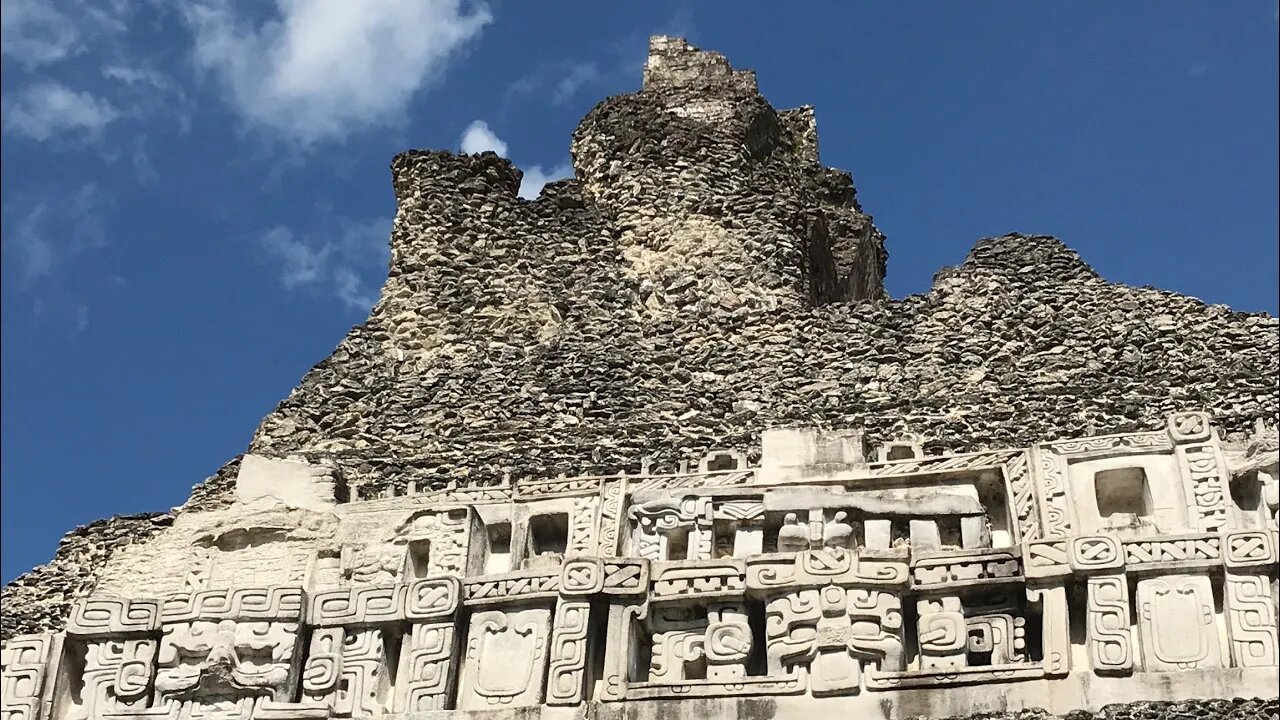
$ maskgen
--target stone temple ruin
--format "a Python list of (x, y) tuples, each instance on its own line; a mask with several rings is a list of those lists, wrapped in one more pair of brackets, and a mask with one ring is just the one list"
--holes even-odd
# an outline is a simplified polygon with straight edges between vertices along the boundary
[(1277, 321), (1166, 292), (1108, 284), (1052, 237), (1013, 235), (981, 241), (961, 266), (940, 271), (929, 293), (897, 302), (884, 297), (885, 240), (856, 201), (850, 175), (820, 165), (812, 110), (775, 111), (757, 92), (754, 75), (676, 39), (654, 37), (641, 91), (605, 100), (587, 115), (572, 139), (576, 179), (550, 185), (535, 202), (518, 199), (519, 170), (494, 155), (405, 152), (392, 165), (398, 207), (389, 277), (374, 311), (259, 427), (247, 452), (196, 488), (187, 504), (168, 513), (112, 518), (69, 533), (53, 560), (3, 589), (3, 719), (587, 718), (947, 717), (988, 713), (1220, 718), (1277, 716)]

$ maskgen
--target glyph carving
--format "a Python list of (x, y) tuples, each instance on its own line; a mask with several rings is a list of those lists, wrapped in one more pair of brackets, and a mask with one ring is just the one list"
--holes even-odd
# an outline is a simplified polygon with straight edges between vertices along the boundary
[(322, 627), (347, 626), (393, 622), (404, 618), (406, 585), (356, 588), (323, 592), (312, 595), (307, 619), (310, 624)]
[(1039, 605), (1041, 618), (1041, 652), (1045, 675), (1054, 676), (1066, 675), (1071, 669), (1071, 630), (1066, 588), (1060, 585), (1028, 588), (1027, 593), (1029, 602)]
[(1069, 564), (1069, 542), (1065, 539), (1051, 539), (1049, 540), (1034, 540), (1026, 543), (1023, 547), (1024, 571), (1027, 578), (1044, 578), (1069, 575), (1071, 571)]
[(1050, 538), (1068, 536), (1072, 531), (1071, 514), (1068, 503), (1065, 463), (1061, 456), (1047, 448), (1040, 448), (1037, 453), (1039, 460), (1040, 479), (1041, 533), (1043, 537)]
[(918, 640), (920, 652), (920, 667), (925, 670), (959, 668), (965, 666), (968, 637), (966, 619), (962, 610), (960, 599), (954, 596), (917, 600), (918, 626)]
[(386, 711), (390, 688), (388, 674), (386, 650), (381, 630), (376, 628), (363, 628), (345, 631), (343, 640), (341, 673), (334, 705), (336, 713), (343, 716), (363, 716), (380, 714)]
[(1195, 527), (1202, 532), (1219, 532), (1225, 528), (1227, 518), (1226, 499), (1226, 489), (1227, 473), (1226, 468), (1215, 445), (1211, 443), (1179, 445), (1176, 449), (1186, 481), (1190, 517), (1194, 519)]
[[(631, 508), (631, 517), (636, 521), (635, 548), (640, 557), (651, 560), (693, 560), (710, 559), (713, 555), (713, 544), (711, 500), (705, 497), (689, 496), (685, 498), (653, 501)], [(675, 547), (683, 547), (683, 553), (673, 552)]]
[(1017, 453), (1003, 465), (1004, 474), (1010, 485), (1019, 534), (1019, 539), (1024, 543), (1041, 537), (1040, 519), (1036, 507), (1035, 481), (1032, 475), (1028, 455), (1024, 453)]
[(229, 698), (239, 701), (265, 696), (282, 702), (292, 696), (295, 643), (299, 626), (297, 622), (249, 621), (240, 622), (224, 619), (184, 621), (165, 625), (159, 653), (156, 689), (160, 700), (194, 701), (201, 703)]
[(508, 610), (484, 610), (472, 614), (458, 705), (460, 709), (482, 709), (497, 706), (525, 706), (541, 704), (543, 696), (542, 678), (546, 667), (550, 612), (546, 607)]
[(461, 509), (456, 510), (424, 511), (416, 513), (397, 529), (397, 536), (405, 541), (427, 540), (430, 550), (426, 572), (426, 577), (448, 576), (461, 577), (466, 575), (469, 545), (470, 511)]
[(1208, 575), (1194, 576), (1167, 575), (1139, 580), (1137, 586), (1137, 600), (1139, 636), (1143, 654), (1143, 669), (1150, 671), (1185, 670), (1205, 667), (1220, 666), (1219, 643), (1210, 581)]
[(1222, 560), (1228, 568), (1237, 569), (1254, 568), (1271, 566), (1277, 564), (1277, 534), (1273, 531), (1246, 531), (1229, 533), (1225, 536), (1225, 553)]
[(996, 614), (965, 618), (968, 633), (967, 652), (970, 656), (983, 656), (987, 661), (982, 664), (1001, 665), (1026, 661), (1025, 618), (1006, 614)]
[(623, 520), (623, 506), (626, 489), (626, 481), (621, 479), (606, 482), (602, 487), (600, 509), (600, 532), (597, 555), (601, 557), (615, 557), (618, 553), (618, 539)]
[(1176, 443), (1189, 443), (1207, 440), (1210, 436), (1211, 429), (1208, 414), (1201, 412), (1179, 412), (1171, 415), (1168, 420), (1168, 430), (1170, 438)]
[(599, 522), (598, 511), (600, 499), (597, 495), (573, 498), (571, 521), (566, 555), (595, 555), (598, 543), (596, 530)]
[(149, 699), (158, 643), (152, 639), (139, 639), (125, 640), (103, 639), (88, 642), (83, 673), (82, 717), (93, 718), (103, 714), (145, 707)]
[(804, 590), (775, 597), (766, 604), (766, 656), (770, 675), (788, 674), (799, 669), (807, 670), (811, 689), (816, 696), (858, 692), (864, 669), (894, 671), (901, 669), (903, 661), (901, 605), (897, 597), (885, 591), (829, 585), (821, 589)]
[(343, 672), (343, 659), (344, 631), (340, 628), (319, 628), (313, 630), (307, 659), (302, 672), (302, 694), (304, 699), (327, 704), (334, 704)]
[(405, 618), (416, 621), (441, 618), (451, 616), (456, 610), (461, 600), (461, 583), (455, 578), (446, 576), (438, 578), (429, 578), (415, 581), (409, 584), (405, 590), (404, 612)]
[(925, 558), (915, 561), (912, 570), (912, 586), (918, 588), (930, 588), (939, 586), (956, 587), (982, 584), (992, 586), (1022, 581), (1021, 564), (1017, 555), (1007, 551), (984, 550), (949, 554), (945, 556)]

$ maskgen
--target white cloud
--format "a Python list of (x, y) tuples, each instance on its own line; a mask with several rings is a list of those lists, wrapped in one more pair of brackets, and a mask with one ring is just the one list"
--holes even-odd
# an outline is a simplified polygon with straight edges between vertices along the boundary
[(463, 7), (463, 0), (384, 0), (372, 3), (335, 1), (277, 0), (272, 19), (255, 23), (238, 16), (233, 5), (225, 0), (206, 0), (187, 6), (182, 13), (193, 34), (196, 65), (217, 75), (226, 84), (232, 103), (247, 122), (304, 143), (341, 138), (355, 130), (402, 123), (408, 103), (417, 92), (440, 77), (449, 59), (493, 19), (485, 6)]
[(5, 98), (3, 129), (39, 141), (47, 140), (65, 133), (95, 135), (120, 116), (119, 111), (107, 100), (86, 91), (76, 91), (56, 82), (43, 82), (26, 88), (11, 98)]
[(1201, 62), (1195, 62), (1188, 69), (1188, 77), (1194, 79), (1202, 76), (1208, 71), (1208, 64)]
[(545, 171), (541, 166), (535, 165), (524, 171), (519, 192), (520, 197), (531, 200), (536, 199), (544, 186), (550, 182), (574, 177), (574, 172), (572, 166), (566, 163)]
[(459, 142), (461, 151), (468, 154), (476, 154), (491, 150), (500, 156), (506, 157), (508, 145), (495, 135), (485, 122), (481, 120), (475, 120), (465, 130)]
[(336, 237), (318, 238), (298, 235), (286, 227), (278, 226), (265, 233), (260, 240), (263, 250), (279, 266), (280, 282), (287, 291), (310, 286), (332, 295), (354, 310), (368, 310), (376, 300), (378, 291), (385, 276), (391, 223), (388, 218), (362, 222), (347, 221), (336, 223), (340, 229)]
[[(78, 255), (91, 249), (103, 247), (106, 243), (104, 216), (110, 209), (111, 205), (94, 184), (86, 184), (66, 198), (42, 200), (31, 205), (3, 234), (3, 247), (5, 254), (14, 261), (19, 281), (30, 283), (51, 275), (56, 268)], [(7, 210), (23, 205), (22, 200), (7, 202)]]

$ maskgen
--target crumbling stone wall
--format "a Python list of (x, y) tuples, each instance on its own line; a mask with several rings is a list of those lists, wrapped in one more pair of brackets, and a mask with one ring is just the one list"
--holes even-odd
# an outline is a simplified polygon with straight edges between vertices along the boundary
[(93, 590), (97, 573), (118, 550), (136, 543), (143, 543), (173, 524), (173, 516), (165, 513), (146, 513), (99, 520), (71, 531), (61, 541), (51, 562), (38, 567), (7, 584), (0, 593), (0, 604), (3, 608), (3, 621), (0, 625), (0, 637), (6, 640), (12, 637), (63, 628), (73, 599), (86, 596)]
[(1233, 699), (1196, 700), (1177, 702), (1141, 702), (1107, 705), (1097, 712), (1078, 711), (1059, 716), (1048, 714), (1041, 710), (1028, 710), (1014, 713), (980, 714), (966, 716), (968, 720), (1072, 720), (1178, 720), (1195, 718), (1205, 720), (1275, 720), (1280, 717), (1280, 702), (1276, 698), (1264, 699), (1233, 698)]
[[(348, 483), (428, 487), (496, 483), (504, 476), (635, 472), (646, 455), (660, 471), (719, 447), (758, 448), (761, 430), (782, 425), (862, 426), (873, 445), (905, 430), (922, 434), (933, 451), (1024, 446), (1043, 439), (1159, 428), (1174, 410), (1209, 409), (1217, 426), (1239, 433), (1277, 414), (1280, 327), (1270, 315), (1237, 312), (1174, 293), (1108, 283), (1054, 237), (1014, 234), (980, 241), (960, 266), (939, 272), (929, 293), (896, 301), (884, 298), (885, 240), (858, 204), (849, 174), (819, 165), (813, 112), (806, 108), (778, 113), (758, 94), (753, 76), (678, 41), (657, 40), (642, 91), (606, 100), (589, 113), (572, 138), (576, 178), (550, 185), (535, 202), (517, 197), (521, 172), (498, 156), (411, 151), (394, 158), (392, 174), (398, 205), (389, 277), (368, 320), (354, 329), (259, 426), (249, 449), (256, 454), (332, 461)], [(5, 632), (61, 627), (60, 608), (91, 585), (103, 551), (66, 554), (5, 588)], [(214, 509), (230, 502), (232, 463), (194, 491), (186, 510)]]

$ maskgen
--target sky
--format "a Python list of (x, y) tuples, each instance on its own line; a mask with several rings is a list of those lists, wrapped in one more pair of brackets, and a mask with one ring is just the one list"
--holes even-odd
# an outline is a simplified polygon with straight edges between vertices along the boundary
[(386, 274), (393, 199), (388, 162), (404, 149), (496, 150), (526, 171), (522, 195), (535, 196), (544, 181), (569, 176), (569, 135), (598, 100), (638, 88), (649, 34), (676, 34), (757, 72), (762, 93), (778, 108), (815, 105), (823, 163), (852, 171), (860, 200), (888, 238), (888, 291), (896, 298), (927, 291), (934, 271), (960, 262), (977, 239), (1013, 231), (1057, 235), (1110, 281), (1165, 288), (1245, 311), (1277, 312), (1277, 0), (1127, 2), (807, 3), (782, 6), (760, 2), (534, 3), (433, 0), (222, 2), (215, 0), (2, 0), (0, 174), (2, 248), (1, 581), (49, 560), (62, 534), (95, 518), (178, 507), (196, 484), (246, 447), (258, 422), (366, 315)]

